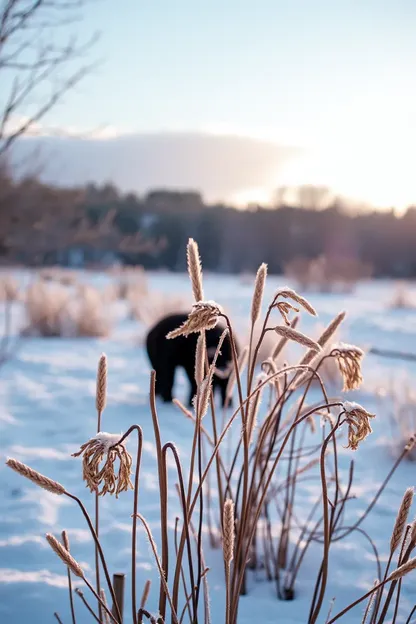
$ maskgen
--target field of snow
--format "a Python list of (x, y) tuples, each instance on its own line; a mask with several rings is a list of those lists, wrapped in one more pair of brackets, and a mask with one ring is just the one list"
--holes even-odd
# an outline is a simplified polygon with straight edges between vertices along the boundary
[[(103, 351), (107, 354), (109, 365), (109, 398), (102, 425), (103, 431), (124, 432), (133, 422), (142, 425), (145, 441), (140, 483), (139, 509), (151, 526), (155, 539), (159, 543), (159, 501), (154, 439), (148, 403), (149, 366), (142, 343), (146, 327), (128, 318), (121, 302), (116, 305), (117, 325), (109, 339), (24, 339), (14, 359), (0, 370), (0, 622), (9, 624), (42, 624), (53, 621), (53, 612), (58, 610), (64, 624), (70, 623), (65, 569), (43, 538), (46, 532), (68, 531), (74, 556), (90, 571), (93, 560), (93, 549), (89, 534), (77, 507), (62, 497), (55, 496), (35, 487), (4, 466), (5, 457), (15, 457), (63, 484), (67, 489), (83, 498), (92, 510), (92, 499), (82, 480), (81, 461), (69, 456), (96, 432), (95, 381), (98, 358)], [(314, 334), (344, 308), (348, 315), (342, 330), (341, 339), (362, 346), (416, 352), (416, 311), (390, 310), (388, 304), (392, 294), (391, 282), (362, 283), (352, 295), (313, 294), (308, 297), (319, 312), (319, 319), (303, 319), (300, 329)], [(356, 462), (353, 492), (357, 498), (347, 509), (352, 520), (364, 509), (393, 463), (387, 398), (382, 404), (374, 395), (376, 386), (387, 387), (390, 379), (416, 381), (416, 363), (367, 355), (364, 366), (365, 387), (351, 397), (379, 415), (373, 423), (374, 432), (355, 454), (341, 447), (340, 466), (346, 472), (352, 456)], [(261, 618), (262, 624), (305, 624), (321, 552), (315, 547), (307, 555), (292, 602), (277, 602), (273, 584), (249, 577), (249, 596), (241, 598), (239, 623), (248, 624)], [(320, 621), (324, 623), (330, 600), (336, 596), (334, 613), (369, 589), (376, 577), (374, 556), (367, 541), (357, 534), (333, 546), (328, 589)], [(129, 491), (116, 500), (108, 495), (101, 500), (102, 541), (111, 572), (129, 572), (132, 495)], [(385, 561), (396, 512), (405, 488), (415, 485), (415, 465), (409, 462), (402, 464), (363, 527), (371, 536)], [(247, 326), (252, 290), (234, 277), (207, 275), (205, 279), (206, 296), (219, 302), (228, 310), (242, 340)], [(189, 456), (193, 426), (175, 407), (159, 404), (158, 408), (163, 440), (175, 442), (185, 467)], [(220, 552), (209, 550), (207, 543), (205, 550), (207, 562), (213, 624), (222, 624), (224, 609), (224, 581)], [(143, 531), (139, 529), (137, 572), (139, 587), (148, 579), (154, 581), (148, 608), (156, 612), (158, 577), (151, 552)], [(189, 293), (188, 276), (158, 274), (149, 277), (151, 289), (174, 293)], [(403, 583), (402, 613), (407, 615), (416, 600), (414, 572)], [(169, 523), (171, 530), (180, 512), (172, 472), (169, 501)], [(317, 486), (304, 484), (300, 490), (302, 508), (307, 512)], [(181, 375), (177, 377), (176, 395), (183, 400), (187, 393), (186, 379)], [(347, 623), (360, 622), (363, 609), (362, 604), (341, 621)], [(76, 597), (77, 619), (79, 624), (92, 621)], [(267, 291), (269, 296), (286, 281), (274, 276), (268, 280)], [(105, 277), (84, 274), (83, 279), (100, 284)], [(130, 622), (129, 583), (127, 578), (126, 622)], [(22, 314), (16, 303), (16, 318)]]

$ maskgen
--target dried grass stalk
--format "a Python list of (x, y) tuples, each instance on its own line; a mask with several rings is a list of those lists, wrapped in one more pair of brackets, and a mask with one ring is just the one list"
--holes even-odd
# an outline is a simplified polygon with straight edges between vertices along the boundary
[(223, 554), (225, 563), (229, 565), (233, 559), (234, 555), (234, 503), (231, 499), (227, 499), (224, 504), (223, 515)]
[(59, 483), (45, 476), (19, 461), (10, 457), (6, 462), (9, 467), (19, 474), (25, 477), (37, 485), (50, 492), (59, 495), (64, 494), (66, 491), (64, 487)]
[(251, 310), (251, 321), (253, 325), (258, 319), (261, 312), (261, 309), (265, 284), (267, 276), (267, 264), (262, 263), (257, 272), (255, 283), (254, 291)]
[(46, 539), (51, 547), (54, 551), (59, 557), (70, 569), (75, 575), (81, 578), (85, 578), (84, 572), (79, 564), (66, 549), (52, 534), (46, 533)]
[[(249, 351), (249, 347), (245, 346), (240, 355), (237, 362), (238, 368), (238, 373), (241, 377), (241, 375), (247, 364)], [(226, 398), (229, 399), (231, 398), (233, 392), (237, 377), (237, 371), (233, 368), (228, 381), (226, 391)]]
[(193, 293), (196, 302), (203, 301), (204, 299), (202, 276), (202, 270), (198, 244), (190, 237), (187, 247), (187, 257), (188, 271), (191, 281)]
[[(108, 610), (108, 605), (104, 589), (101, 588), (100, 593), (100, 597), (103, 603)], [(104, 622), (104, 624), (110, 624), (110, 619), (108, 614), (104, 609), (102, 614)]]
[(413, 500), (414, 492), (414, 487), (408, 487), (405, 492), (398, 511), (390, 542), (390, 549), (391, 553), (394, 553), (400, 545), (405, 529), (408, 517)]
[(201, 385), (204, 377), (205, 366), (206, 350), (206, 345), (205, 332), (201, 332), (198, 338), (196, 350), (195, 361), (195, 379), (198, 389)]
[(273, 329), (279, 335), (289, 339), (302, 345), (303, 346), (307, 347), (315, 352), (320, 352), (321, 348), (318, 343), (313, 340), (304, 334), (290, 327), (282, 326), (278, 326)]
[(107, 358), (105, 354), (102, 354), (99, 361), (98, 369), (97, 374), (96, 397), (96, 407), (99, 414), (103, 412), (106, 406), (107, 392), (107, 373), (108, 371)]

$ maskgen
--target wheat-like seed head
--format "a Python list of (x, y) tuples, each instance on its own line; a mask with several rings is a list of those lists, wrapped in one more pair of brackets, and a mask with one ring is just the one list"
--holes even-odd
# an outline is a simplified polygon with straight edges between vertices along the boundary
[(104, 410), (106, 405), (107, 391), (107, 358), (105, 354), (102, 354), (100, 358), (97, 373), (96, 398), (96, 405), (97, 411), (101, 414)]
[[(346, 315), (346, 312), (341, 312), (335, 317), (323, 332), (320, 337), (317, 341), (318, 345), (322, 348), (328, 343), (332, 336), (333, 336), (344, 319)], [(310, 363), (316, 355), (316, 351), (310, 349), (300, 361), (300, 365), (306, 365)]]
[(317, 313), (314, 307), (303, 297), (290, 288), (286, 287), (281, 289), (276, 293), (275, 297), (275, 301), (280, 297), (288, 298), (291, 299), (297, 303), (313, 316), (317, 316)]
[(398, 511), (390, 542), (390, 549), (391, 553), (395, 552), (399, 546), (401, 542), (412, 503), (414, 494), (414, 489), (415, 488), (411, 487), (406, 489)]
[(140, 607), (142, 610), (145, 606), (149, 596), (151, 587), (151, 581), (147, 580), (144, 587), (141, 600)]
[(68, 552), (70, 551), (70, 547), (69, 538), (67, 533), (64, 529), (62, 532), (62, 542), (65, 548)]
[(213, 301), (199, 301), (193, 305), (192, 309), (186, 321), (181, 326), (167, 334), (166, 339), (172, 339), (181, 336), (186, 336), (192, 333), (197, 333), (206, 330), (212, 329), (216, 326), (219, 317), (222, 313), (221, 307)]
[(223, 549), (224, 561), (229, 566), (234, 556), (234, 503), (231, 499), (227, 499), (224, 504), (223, 513)]
[(263, 263), (258, 269), (256, 277), (253, 297), (251, 311), (251, 321), (253, 325), (257, 321), (260, 314), (263, 296), (267, 274), (267, 264)]
[(79, 564), (66, 549), (53, 535), (48, 533), (46, 535), (46, 539), (51, 547), (54, 551), (59, 557), (70, 569), (75, 575), (81, 578), (84, 578), (84, 572)]
[(52, 493), (59, 495), (64, 494), (66, 491), (64, 487), (59, 483), (45, 476), (19, 461), (10, 457), (6, 462), (6, 463), (12, 470), (25, 477), (40, 487)]
[(275, 326), (274, 331), (279, 335), (294, 341), (316, 352), (320, 352), (321, 348), (318, 343), (313, 340), (304, 334), (296, 330), (291, 327), (283, 326)]
[(387, 580), (390, 581), (394, 581), (399, 579), (416, 568), (416, 557), (411, 559), (399, 567), (391, 573)]
[(196, 302), (203, 301), (204, 297), (202, 279), (202, 271), (199, 250), (198, 246), (194, 239), (190, 238), (187, 247), (187, 259), (188, 271), (191, 281), (193, 293)]

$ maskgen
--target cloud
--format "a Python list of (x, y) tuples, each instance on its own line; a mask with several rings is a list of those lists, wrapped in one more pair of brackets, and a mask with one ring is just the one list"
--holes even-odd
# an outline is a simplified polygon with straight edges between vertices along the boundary
[[(98, 183), (112, 182), (124, 191), (132, 191), (142, 194), (151, 189), (164, 187), (200, 190), (208, 200), (228, 199), (245, 188), (275, 188), (278, 183), (279, 172), (299, 153), (298, 149), (269, 141), (233, 135), (222, 135), (206, 133), (164, 132), (143, 134), (131, 134), (105, 138), (53, 137), (49, 136), (25, 138), (18, 142), (15, 149), (15, 156), (18, 160), (27, 162), (32, 152), (41, 162), (41, 177), (46, 181), (64, 185), (79, 185), (92, 181)], [(33, 162), (34, 169), (40, 164)]]

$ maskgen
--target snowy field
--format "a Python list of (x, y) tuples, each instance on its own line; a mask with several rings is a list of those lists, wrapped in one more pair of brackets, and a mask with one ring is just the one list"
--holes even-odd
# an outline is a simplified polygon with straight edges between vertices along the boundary
[[(143, 346), (144, 326), (128, 318), (122, 302), (116, 304), (117, 324), (109, 339), (56, 339), (28, 338), (22, 342), (15, 358), (0, 370), (0, 622), (6, 624), (43, 624), (53, 621), (53, 612), (58, 610), (64, 624), (70, 623), (65, 569), (43, 538), (46, 532), (68, 531), (74, 556), (88, 570), (92, 569), (93, 549), (89, 534), (77, 507), (62, 497), (55, 496), (33, 486), (3, 465), (7, 456), (15, 457), (61, 483), (71, 492), (83, 498), (90, 510), (93, 502), (81, 478), (81, 461), (69, 456), (96, 432), (95, 381), (98, 358), (103, 351), (107, 354), (109, 365), (109, 402), (103, 417), (103, 431), (124, 432), (133, 422), (142, 425), (145, 441), (140, 483), (139, 510), (149, 522), (157, 542), (159, 538), (159, 499), (153, 430), (148, 405), (149, 366)], [(342, 309), (349, 314), (341, 331), (342, 339), (367, 349), (371, 347), (416, 352), (416, 311), (390, 310), (388, 304), (392, 295), (392, 284), (387, 282), (369, 282), (360, 285), (352, 295), (309, 295), (319, 314), (319, 319), (303, 319), (300, 329), (314, 335)], [(356, 462), (353, 494), (357, 497), (347, 509), (353, 520), (366, 506), (393, 464), (388, 398), (382, 401), (375, 397), (375, 388), (387, 387), (393, 378), (397, 384), (408, 382), (415, 387), (416, 375), (415, 363), (368, 355), (364, 361), (365, 384), (362, 391), (351, 393), (351, 397), (379, 415), (373, 423), (374, 432), (355, 454), (340, 447), (340, 467), (346, 473), (352, 456)], [(273, 583), (266, 583), (260, 575), (248, 579), (249, 594), (241, 599), (239, 622), (246, 624), (256, 621), (266, 624), (305, 624), (321, 554), (320, 548), (313, 548), (308, 553), (296, 587), (296, 599), (291, 602), (277, 602)], [(334, 614), (370, 588), (377, 576), (374, 555), (367, 541), (357, 534), (333, 545), (330, 563), (329, 583), (320, 621), (324, 622), (331, 598), (336, 597)], [(112, 572), (129, 572), (132, 495), (129, 491), (116, 500), (108, 495), (101, 500), (102, 543)], [(381, 554), (382, 562), (386, 561), (391, 531), (400, 501), (406, 487), (415, 485), (415, 463), (402, 463), (363, 527), (370, 534)], [(228, 310), (243, 342), (250, 306), (252, 289), (233, 277), (206, 275), (205, 281), (206, 296), (219, 302)], [(175, 442), (185, 467), (189, 456), (193, 426), (174, 406), (159, 404), (158, 408), (163, 440)], [(210, 551), (206, 543), (205, 554), (207, 560), (213, 624), (222, 624), (224, 610), (224, 581), (220, 551)], [(150, 578), (153, 582), (149, 608), (156, 612), (158, 577), (148, 543), (139, 529), (137, 572), (139, 588)], [(187, 275), (150, 274), (150, 286), (154, 290), (188, 294), (190, 289)], [(401, 612), (397, 621), (402, 623), (416, 601), (415, 577), (415, 572), (404, 580)], [(169, 523), (171, 530), (180, 512), (172, 474), (169, 496)], [(319, 483), (300, 488), (301, 504), (307, 512)], [(346, 623), (361, 622), (363, 609), (361, 605), (340, 621)], [(184, 376), (177, 377), (176, 396), (185, 400), (188, 390)], [(92, 621), (76, 597), (77, 619), (79, 624)], [(267, 292), (269, 296), (286, 281), (274, 277), (268, 279)], [(128, 577), (124, 621), (130, 622)], [(101, 284), (105, 277), (84, 274), (83, 279)], [(15, 318), (22, 316), (16, 303)]]

